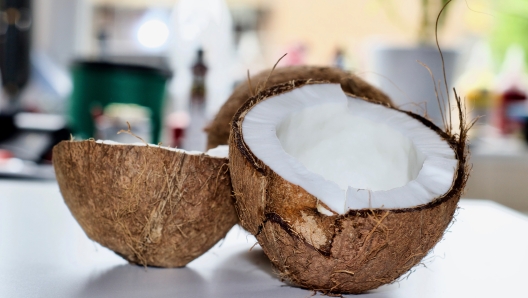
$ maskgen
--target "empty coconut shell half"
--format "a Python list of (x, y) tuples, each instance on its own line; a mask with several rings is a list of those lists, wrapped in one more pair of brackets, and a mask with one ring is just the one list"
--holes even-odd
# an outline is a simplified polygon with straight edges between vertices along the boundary
[[(241, 225), (255, 235), (263, 249), (284, 280), (301, 287), (331, 293), (360, 293), (394, 281), (423, 259), (441, 238), (452, 219), (468, 176), (465, 122), (461, 121), (461, 132), (456, 135), (443, 131), (424, 117), (396, 109), (382, 103), (365, 100), (343, 92), (338, 84), (325, 84), (302, 80), (282, 84), (263, 91), (250, 98), (234, 116), (229, 144), (230, 172)], [(464, 120), (458, 99), (460, 117)]]
[(53, 162), (60, 190), (65, 202), (74, 216), (89, 238), (110, 249), (131, 263), (148, 266), (171, 267), (181, 267), (203, 254), (225, 235), (237, 221), (237, 216), (232, 202), (231, 185), (228, 169), (227, 148), (211, 150), (207, 153), (192, 152), (153, 145), (139, 144), (120, 144), (107, 141), (63, 141), (53, 148)]
[(227, 145), (230, 133), (230, 122), (237, 111), (247, 99), (253, 95), (257, 89), (265, 89), (266, 86), (273, 86), (297, 80), (305, 80), (322, 81), (340, 84), (343, 90), (348, 93), (361, 97), (368, 98), (389, 104), (392, 104), (391, 100), (382, 92), (353, 74), (334, 67), (310, 66), (301, 65), (295, 66), (282, 67), (263, 71), (251, 77), (249, 81), (240, 83), (235, 89), (224, 105), (220, 109), (213, 120), (206, 129), (208, 134), (207, 148), (214, 148), (220, 145)]

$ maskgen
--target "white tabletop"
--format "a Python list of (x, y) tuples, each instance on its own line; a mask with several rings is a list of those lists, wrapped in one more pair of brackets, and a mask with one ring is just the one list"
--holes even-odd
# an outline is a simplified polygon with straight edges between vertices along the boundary
[[(67, 209), (54, 182), (0, 180), (0, 297), (232, 297), (310, 297), (310, 291), (287, 286), (276, 277), (269, 262), (258, 245), (250, 251), (256, 239), (237, 227), (233, 228), (224, 241), (191, 263), (186, 268), (172, 269), (145, 268), (129, 264), (109, 250), (88, 239)], [(489, 201), (463, 200), (453, 225), (431, 255), (424, 260), (424, 266), (417, 267), (411, 275), (397, 283), (380, 288), (363, 295), (372, 297), (528, 297), (528, 217)]]

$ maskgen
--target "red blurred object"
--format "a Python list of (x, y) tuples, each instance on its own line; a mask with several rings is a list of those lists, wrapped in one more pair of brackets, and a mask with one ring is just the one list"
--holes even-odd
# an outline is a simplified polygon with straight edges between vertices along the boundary
[(7, 160), (14, 157), (14, 155), (10, 152), (12, 151), (4, 150), (5, 149), (0, 149), (0, 162)]
[(176, 148), (180, 148), (182, 145), (186, 130), (189, 125), (190, 120), (187, 112), (181, 111), (179, 112), (175, 112), (168, 115), (167, 120), (167, 126), (170, 131), (171, 135), (170, 146)]
[(522, 123), (519, 121), (510, 117), (509, 112), (510, 108), (515, 105), (522, 103), (526, 101), (526, 94), (519, 89), (514, 87), (507, 90), (501, 95), (498, 111), (498, 125), (500, 130), (502, 134), (510, 134), (522, 128)]
[(172, 147), (177, 148), (181, 147), (183, 138), (184, 138), (185, 134), (185, 129), (180, 127), (174, 127), (176, 128), (172, 128), (172, 140), (171, 145)]

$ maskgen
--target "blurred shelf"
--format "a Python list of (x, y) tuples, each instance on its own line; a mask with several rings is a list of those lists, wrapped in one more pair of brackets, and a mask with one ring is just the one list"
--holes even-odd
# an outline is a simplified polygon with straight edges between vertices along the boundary
[(0, 178), (21, 178), (36, 179), (55, 180), (55, 173), (52, 165), (46, 164), (37, 164), (33, 162), (21, 160), (17, 158), (12, 158), (5, 162), (0, 163)]
[(87, 0), (94, 5), (101, 6), (123, 7), (128, 8), (142, 8), (161, 7), (165, 7), (172, 8), (177, 1), (178, 0)]
[(471, 149), (470, 163), (472, 163), (472, 167), (471, 174), (467, 186), (465, 196), (492, 200), (523, 212), (528, 212), (528, 149), (525, 143), (518, 139), (501, 139), (489, 140)]

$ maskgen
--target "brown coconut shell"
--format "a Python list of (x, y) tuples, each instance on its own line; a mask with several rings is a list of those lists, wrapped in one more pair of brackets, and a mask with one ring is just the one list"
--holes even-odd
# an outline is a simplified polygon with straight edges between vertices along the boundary
[(53, 148), (53, 162), (59, 187), (65, 202), (74, 216), (89, 238), (110, 249), (132, 263), (148, 266), (171, 267), (179, 267), (184, 266), (208, 250), (229, 231), (238, 220), (233, 204), (231, 185), (226, 158), (215, 158), (203, 154), (191, 155), (181, 151), (173, 151), (154, 146), (114, 145), (101, 144), (94, 141), (63, 141)]
[(348, 93), (357, 96), (392, 105), (390, 98), (381, 91), (367, 83), (357, 76), (353, 74), (334, 67), (300, 66), (292, 66), (277, 68), (263, 71), (251, 77), (251, 90), (248, 82), (243, 82), (238, 85), (206, 129), (208, 134), (207, 149), (216, 148), (219, 145), (228, 145), (230, 130), (230, 123), (237, 110), (241, 107), (244, 102), (254, 94), (256, 89), (265, 87), (264, 84), (269, 87), (295, 80), (305, 80), (324, 81), (332, 83), (340, 83), (343, 90)]
[(242, 132), (242, 123), (247, 112), (264, 100), (306, 84), (306, 81), (297, 81), (276, 86), (262, 92), (251, 98), (239, 109), (233, 119), (229, 150), (231, 178), (236, 198), (236, 205), (241, 225), (255, 235), (267, 256), (280, 273), (281, 278), (301, 287), (331, 293), (361, 293), (394, 281), (421, 261), (441, 238), (452, 219), (468, 177), (466, 147), (466, 128), (462, 127), (460, 136), (453, 136), (441, 130), (428, 120), (418, 115), (402, 111), (417, 119), (444, 138), (455, 151), (459, 164), (453, 186), (449, 192), (427, 204), (407, 209), (393, 209), (351, 210), (343, 215), (326, 216), (317, 211), (318, 200), (302, 188), (287, 181), (277, 174), (254, 155), (245, 143)]

